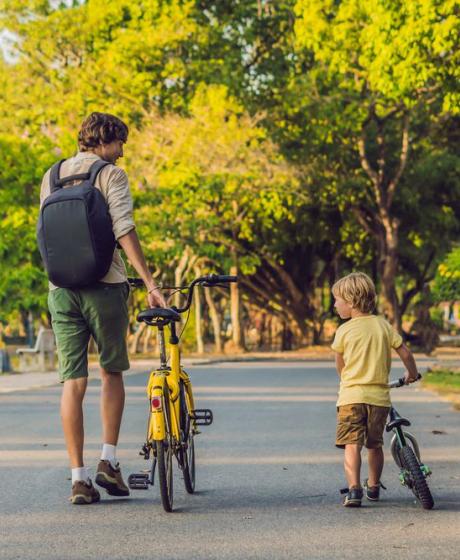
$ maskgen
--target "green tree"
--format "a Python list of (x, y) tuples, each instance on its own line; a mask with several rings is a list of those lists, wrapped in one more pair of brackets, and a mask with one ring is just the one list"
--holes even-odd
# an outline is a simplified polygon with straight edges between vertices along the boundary
[(416, 114), (422, 106), (430, 118), (436, 118), (443, 113), (458, 111), (459, 96), (455, 86), (459, 73), (457, 40), (459, 29), (458, 7), (456, 2), (436, 0), (407, 2), (375, 0), (364, 3), (347, 0), (337, 3), (330, 0), (298, 0), (295, 10), (299, 18), (296, 24), (297, 42), (299, 46), (313, 52), (318, 73), (329, 92), (322, 100), (333, 105), (330, 133), (337, 132), (342, 145), (351, 143), (359, 156), (360, 165), (367, 179), (363, 189), (367, 204), (350, 204), (351, 208), (362, 226), (375, 239), (377, 254), (377, 267), (384, 309), (391, 321), (400, 326), (401, 316), (396, 287), (398, 267), (401, 219), (395, 210), (395, 200), (409, 161), (409, 150), (417, 130), (412, 126)]

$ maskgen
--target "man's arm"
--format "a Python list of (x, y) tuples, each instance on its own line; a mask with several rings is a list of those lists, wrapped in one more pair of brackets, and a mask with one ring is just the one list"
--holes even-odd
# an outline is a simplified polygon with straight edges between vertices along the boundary
[(337, 372), (339, 377), (341, 377), (341, 374), (343, 369), (345, 365), (344, 358), (343, 360), (343, 356), (341, 353), (335, 352), (335, 360)]
[(406, 345), (403, 343), (399, 347), (395, 349), (404, 364), (406, 368), (405, 379), (405, 383), (408, 384), (416, 381), (418, 376), (418, 372), (416, 364), (413, 355)]
[(118, 241), (125, 253), (131, 264), (142, 279), (148, 291), (148, 302), (150, 307), (167, 307), (166, 303), (160, 289), (156, 286), (151, 273), (148, 267), (135, 229), (132, 229), (130, 232), (118, 238)]

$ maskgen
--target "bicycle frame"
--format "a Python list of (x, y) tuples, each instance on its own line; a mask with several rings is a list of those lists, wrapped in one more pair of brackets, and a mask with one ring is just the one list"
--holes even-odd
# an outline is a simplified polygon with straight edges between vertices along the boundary
[[(171, 426), (169, 426), (169, 431), (177, 442), (180, 440), (180, 381), (184, 382), (186, 406), (190, 415), (194, 409), (194, 403), (190, 379), (188, 375), (183, 369), (180, 363), (180, 346), (176, 331), (175, 324), (171, 323), (170, 328), (171, 334), (169, 342), (170, 346), (170, 366), (167, 365), (164, 327), (158, 327), (158, 338), (160, 350), (160, 368), (151, 372), (146, 390), (150, 403), (150, 417), (147, 436), (147, 441), (161, 441), (166, 438), (167, 428), (165, 420), (164, 408), (169, 406)], [(168, 387), (169, 403), (164, 403), (165, 383)]]

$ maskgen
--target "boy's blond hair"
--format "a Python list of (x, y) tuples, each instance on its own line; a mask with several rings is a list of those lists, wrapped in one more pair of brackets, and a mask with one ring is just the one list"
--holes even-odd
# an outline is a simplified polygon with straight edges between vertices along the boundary
[(363, 272), (354, 272), (338, 280), (332, 287), (332, 292), (335, 297), (340, 297), (353, 307), (364, 313), (371, 313), (375, 310), (376, 304), (376, 293), (375, 286), (371, 278)]

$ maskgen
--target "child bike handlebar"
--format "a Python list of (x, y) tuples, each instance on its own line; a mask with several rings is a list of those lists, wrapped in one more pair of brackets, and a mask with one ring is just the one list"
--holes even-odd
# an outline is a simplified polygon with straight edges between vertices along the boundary
[[(389, 388), (397, 388), (402, 386), (406, 384), (405, 382), (405, 378), (404, 377), (398, 378), (400, 379), (390, 381), (390, 382), (388, 385)], [(419, 373), (417, 377), (414, 382), (420, 380), (422, 377), (423, 376)]]

